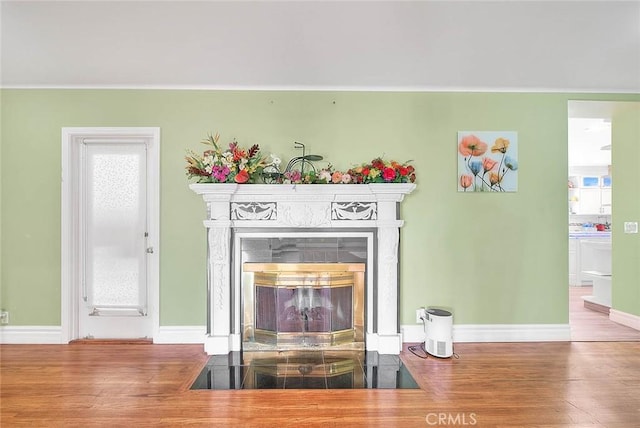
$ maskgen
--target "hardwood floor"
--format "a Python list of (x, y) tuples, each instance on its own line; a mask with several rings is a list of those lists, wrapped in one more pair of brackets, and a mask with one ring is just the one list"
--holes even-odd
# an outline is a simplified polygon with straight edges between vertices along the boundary
[(473, 426), (486, 427), (636, 427), (640, 416), (640, 342), (549, 342), (545, 343), (465, 343), (454, 346), (459, 359), (421, 359), (405, 350), (400, 356), (422, 390), (239, 390), (229, 391), (189, 390), (190, 384), (208, 360), (200, 345), (141, 345), (100, 344), (45, 345), (1, 345), (1, 383), (0, 426), (5, 427), (146, 427), (150, 426), (293, 427), (377, 427)]
[(569, 315), (572, 341), (640, 341), (640, 331), (614, 322), (609, 320), (609, 315), (595, 310), (585, 308), (581, 296), (592, 294), (592, 287), (569, 287)]

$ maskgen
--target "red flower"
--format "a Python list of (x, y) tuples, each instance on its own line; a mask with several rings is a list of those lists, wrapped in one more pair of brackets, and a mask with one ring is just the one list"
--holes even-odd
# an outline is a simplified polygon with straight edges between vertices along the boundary
[(242, 159), (247, 157), (247, 155), (245, 151), (240, 149), (236, 147), (236, 148), (233, 149), (233, 160), (236, 162), (240, 161)]
[(384, 163), (381, 158), (377, 158), (372, 161), (372, 167), (374, 168), (382, 171), (385, 167)]
[(392, 181), (394, 178), (395, 180), (396, 173), (395, 169), (394, 169), (390, 167), (385, 167), (382, 172), (383, 177), (385, 181)]
[(367, 176), (368, 176), (370, 172), (369, 168), (365, 167), (362, 170), (362, 175), (366, 177)]
[(249, 179), (250, 178), (248, 172), (244, 169), (240, 171), (239, 171), (234, 180), (235, 180), (236, 183), (241, 184), (246, 183)]
[(407, 176), (409, 172), (409, 170), (408, 168), (403, 166), (399, 166), (399, 172), (401, 176)]

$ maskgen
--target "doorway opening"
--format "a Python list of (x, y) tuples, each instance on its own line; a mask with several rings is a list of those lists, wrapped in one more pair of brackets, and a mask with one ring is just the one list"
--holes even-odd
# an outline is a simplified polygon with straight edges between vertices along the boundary
[(640, 340), (640, 332), (609, 320), (614, 279), (612, 275), (612, 255), (613, 202), (612, 193), (615, 183), (612, 179), (612, 152), (615, 148), (612, 139), (612, 120), (614, 113), (621, 103), (617, 102), (581, 101), (568, 101), (568, 208), (569, 250), (569, 319), (572, 341)]

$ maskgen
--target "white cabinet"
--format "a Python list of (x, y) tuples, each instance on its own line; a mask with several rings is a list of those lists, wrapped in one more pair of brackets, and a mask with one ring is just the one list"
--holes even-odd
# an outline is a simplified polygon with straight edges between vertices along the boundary
[(604, 232), (578, 232), (569, 234), (569, 286), (586, 286), (595, 285), (593, 274), (595, 272), (603, 276), (610, 276), (611, 272), (611, 237), (610, 233)]
[(579, 257), (579, 240), (576, 238), (569, 238), (569, 286), (577, 286), (581, 285), (578, 281), (580, 276), (579, 273), (580, 265), (578, 257)]
[(601, 192), (600, 188), (581, 188), (579, 194), (578, 214), (601, 214)]
[[(568, 190), (569, 210), (569, 214), (596, 215), (611, 214), (611, 187), (602, 187), (601, 184), (610, 185), (610, 180), (605, 180), (606, 177), (596, 178), (598, 177), (569, 177), (570, 186)], [(588, 180), (586, 178), (595, 178), (599, 181)]]
[(601, 204), (602, 214), (611, 214), (612, 212), (612, 189), (610, 188), (602, 188), (601, 191)]
[(611, 267), (611, 241), (602, 239), (589, 239), (580, 241), (581, 263), (581, 274), (582, 280), (591, 281), (593, 285), (593, 295), (583, 297), (584, 301), (607, 307), (611, 307), (611, 286), (612, 282)]

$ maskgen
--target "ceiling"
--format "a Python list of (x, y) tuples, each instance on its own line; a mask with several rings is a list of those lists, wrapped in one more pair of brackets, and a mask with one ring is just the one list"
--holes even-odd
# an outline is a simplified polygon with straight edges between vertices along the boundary
[[(569, 118), (568, 134), (569, 148), (569, 165), (611, 165), (611, 121), (606, 119), (582, 118)], [(602, 148), (608, 146), (608, 150)]]
[(91, 87), (384, 90), (623, 92), (640, 94), (640, 1), (534, 1), (530, 2), (512, 1), (246, 1), (75, 1), (4, 1), (0, 3), (1, 35), (1, 83), (3, 87)]
[[(571, 100), (568, 104), (568, 154), (570, 166), (580, 166), (593, 165), (601, 166), (612, 165), (612, 119), (615, 115), (637, 106), (639, 102)], [(603, 146), (609, 146), (608, 149), (603, 150)]]

